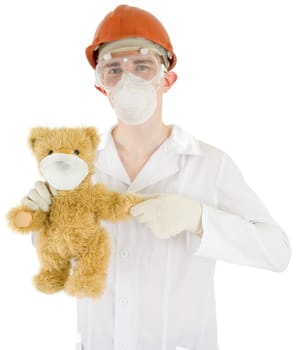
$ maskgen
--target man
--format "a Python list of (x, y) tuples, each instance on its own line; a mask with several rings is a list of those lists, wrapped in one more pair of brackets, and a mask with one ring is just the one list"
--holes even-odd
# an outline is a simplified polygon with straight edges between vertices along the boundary
[[(172, 70), (176, 63), (176, 56), (165, 28), (153, 15), (139, 8), (121, 5), (106, 16), (98, 26), (93, 42), (86, 50), (87, 57), (96, 74), (96, 86), (109, 100), (118, 118), (118, 122), (102, 139), (98, 153), (97, 170), (94, 181), (103, 182), (116, 191), (129, 191), (152, 194), (151, 198), (131, 209), (132, 219), (127, 222), (116, 224), (104, 223), (111, 237), (112, 251), (106, 291), (100, 299), (78, 299), (78, 349), (89, 350), (218, 350), (213, 279), (216, 260), (257, 267), (279, 272), (286, 268), (290, 259), (290, 247), (288, 239), (283, 231), (271, 217), (262, 203), (245, 182), (239, 170), (229, 156), (219, 149), (199, 141), (176, 125), (165, 125), (162, 120), (162, 97), (174, 84), (177, 76)], [(41, 204), (46, 196), (39, 184), (29, 200)]]

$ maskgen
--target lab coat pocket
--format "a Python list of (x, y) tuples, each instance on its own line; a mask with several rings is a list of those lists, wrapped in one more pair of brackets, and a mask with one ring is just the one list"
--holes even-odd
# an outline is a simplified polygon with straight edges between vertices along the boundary
[(177, 350), (190, 350), (190, 349), (179, 346), (178, 346), (174, 349)]

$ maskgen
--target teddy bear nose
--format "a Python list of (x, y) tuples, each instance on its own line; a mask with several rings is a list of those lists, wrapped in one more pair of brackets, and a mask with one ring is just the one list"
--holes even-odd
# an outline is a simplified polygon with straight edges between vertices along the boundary
[(68, 170), (70, 168), (70, 164), (64, 161), (57, 161), (56, 163), (57, 169), (62, 170)]

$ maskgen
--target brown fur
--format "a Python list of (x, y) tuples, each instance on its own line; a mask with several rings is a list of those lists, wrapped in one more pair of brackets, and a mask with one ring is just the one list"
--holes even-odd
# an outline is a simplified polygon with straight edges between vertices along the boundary
[[(10, 226), (21, 233), (38, 232), (37, 249), (40, 262), (40, 272), (34, 279), (35, 285), (40, 291), (50, 294), (64, 289), (70, 295), (80, 297), (99, 297), (103, 292), (105, 285), (110, 254), (110, 247), (109, 236), (100, 224), (100, 220), (116, 222), (130, 218), (129, 210), (132, 205), (143, 201), (143, 197), (129, 193), (122, 194), (108, 190), (103, 184), (91, 185), (91, 175), (95, 172), (94, 163), (96, 150), (99, 139), (95, 128), (59, 128), (55, 129), (41, 128), (34, 128), (31, 132), (29, 143), (39, 163), (48, 153), (50, 149), (56, 152), (72, 154), (75, 149), (81, 151), (79, 155), (88, 165), (90, 172), (78, 187), (70, 191), (59, 190), (57, 196), (53, 197), (49, 212), (44, 212), (40, 210), (32, 211), (22, 205), (10, 210), (7, 216)], [(18, 218), (22, 216), (24, 212), (32, 214), (32, 221), (25, 227), (20, 227)], [(71, 269), (71, 258), (76, 260), (75, 268)]]

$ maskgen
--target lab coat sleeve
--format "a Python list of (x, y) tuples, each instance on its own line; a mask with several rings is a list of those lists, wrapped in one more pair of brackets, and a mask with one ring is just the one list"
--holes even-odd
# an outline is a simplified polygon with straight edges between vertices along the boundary
[(217, 260), (221, 260), (232, 263), (262, 268), (277, 272), (285, 270), (290, 260), (291, 254), (291, 250), (289, 241), (286, 235), (280, 226), (274, 221), (261, 201), (246, 183), (240, 171), (229, 156), (224, 153), (221, 163), (216, 182), (216, 206), (214, 207), (204, 204), (202, 217), (203, 233), (198, 250), (196, 252), (197, 255)]

